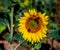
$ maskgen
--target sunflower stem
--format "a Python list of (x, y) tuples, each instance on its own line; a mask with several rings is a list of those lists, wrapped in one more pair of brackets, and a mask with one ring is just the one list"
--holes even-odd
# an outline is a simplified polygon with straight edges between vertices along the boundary
[(32, 48), (29, 50), (34, 50), (34, 48)]
[(34, 50), (34, 48), (31, 49)]
[[(13, 33), (13, 12), (14, 8), (12, 6), (10, 14), (11, 26), (10, 32), (11, 34), (10, 35), (12, 41)], [(10, 50), (13, 50), (13, 46), (11, 42), (10, 45)]]

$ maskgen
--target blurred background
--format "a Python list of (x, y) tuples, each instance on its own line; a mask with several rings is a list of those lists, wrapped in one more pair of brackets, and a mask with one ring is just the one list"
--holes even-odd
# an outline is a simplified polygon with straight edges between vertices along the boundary
[[(14, 11), (13, 14), (14, 12), (13, 19), (13, 25), (14, 23), (13, 27), (14, 27), (13, 33), (14, 31), (13, 35), (14, 37), (17, 33), (18, 34), (17, 26), (18, 27), (17, 25), (18, 23), (18, 18), (23, 15), (23, 12), (29, 10), (27, 9), (31, 9), (34, 8), (43, 13), (45, 12), (47, 16), (48, 14), (49, 18), (49, 23), (47, 27), (48, 27), (47, 38), (43, 40), (42, 39), (42, 43), (40, 47), (38, 44), (37, 48), (34, 49), (37, 50), (60, 50), (60, 0), (0, 0), (0, 50), (9, 50), (10, 46), (9, 42), (11, 42), (9, 39), (10, 25), (11, 25), (10, 22), (11, 22), (10, 19), (9, 14), (11, 10), (11, 7), (14, 7)], [(22, 43), (25, 44), (20, 46), (16, 49), (19, 50), (30, 50), (30, 46), (28, 45), (24, 45), (27, 43)], [(13, 41), (13, 46), (15, 47), (18, 43), (18, 41), (16, 40)], [(19, 40), (19, 37), (18, 38)]]

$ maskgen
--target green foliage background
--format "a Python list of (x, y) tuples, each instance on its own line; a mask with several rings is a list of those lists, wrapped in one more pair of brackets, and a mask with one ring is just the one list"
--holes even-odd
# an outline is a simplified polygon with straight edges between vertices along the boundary
[[(58, 0), (28, 0), (29, 2), (30, 3), (26, 5), (28, 6), (24, 5), (24, 0), (0, 0), (0, 38), (1, 37), (2, 37), (11, 43), (15, 40), (16, 40), (22, 44), (25, 45), (30, 44), (28, 42), (23, 40), (21, 36), (23, 36), (19, 34), (17, 28), (18, 28), (17, 23), (18, 25), (18, 18), (23, 15), (23, 12), (28, 10), (29, 9), (33, 9), (34, 8), (43, 13), (45, 12), (47, 16), (48, 14), (49, 18), (49, 24), (47, 25), (48, 29), (48, 34), (47, 35), (48, 37), (46, 38), (50, 38), (51, 37), (56, 40), (60, 42), (60, 16), (59, 18), (60, 14), (59, 16), (60, 10), (59, 12), (57, 8), (60, 8), (56, 5), (60, 5), (59, 3), (60, 3)], [(14, 25), (13, 23), (14, 29), (14, 34), (11, 40), (9, 40), (10, 38), (10, 27), (11, 23), (10, 25), (11, 20), (10, 22), (10, 16), (9, 15), (11, 11), (11, 8), (14, 7), (13, 20)], [(39, 48), (40, 47), (40, 43), (36, 44), (34, 44), (35, 48)], [(6, 33), (2, 36), (1, 35), (2, 33), (3, 35), (4, 30), (6, 30), (7, 29)], [(57, 14), (57, 12), (58, 12), (58, 13)]]

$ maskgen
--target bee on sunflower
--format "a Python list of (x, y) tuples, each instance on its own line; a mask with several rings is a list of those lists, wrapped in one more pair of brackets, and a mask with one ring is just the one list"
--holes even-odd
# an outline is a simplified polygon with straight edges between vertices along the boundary
[(43, 15), (41, 12), (37, 12), (35, 9), (31, 9), (27, 12), (24, 12), (24, 16), (19, 18), (18, 21), (19, 19), (19, 24), (18, 25), (19, 27), (18, 28), (19, 32), (22, 32), (22, 39), (23, 37), (25, 41), (26, 40), (32, 43), (32, 44), (38, 42), (39, 42), (46, 37), (48, 36), (46, 35), (47, 33), (48, 28), (47, 30), (48, 18), (48, 16), (44, 16), (47, 14), (43, 13)]

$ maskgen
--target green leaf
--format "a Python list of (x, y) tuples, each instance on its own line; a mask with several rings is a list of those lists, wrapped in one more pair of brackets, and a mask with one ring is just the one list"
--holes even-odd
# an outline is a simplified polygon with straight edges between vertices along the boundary
[(50, 4), (51, 2), (51, 0), (45, 0), (46, 4)]
[(3, 19), (0, 19), (0, 33), (4, 31), (6, 28), (6, 26)]
[(0, 24), (0, 33), (4, 31), (6, 28), (5, 26)]
[(34, 48), (38, 49), (41, 48), (41, 41), (40, 43), (36, 43), (34, 47)]
[(4, 8), (8, 8), (11, 4), (11, 1), (9, 0), (0, 0), (2, 3)]
[(40, 0), (34, 0), (34, 6), (35, 8), (38, 4), (38, 1)]
[(53, 8), (54, 1), (52, 0), (44, 0), (45, 3), (45, 7), (49, 9), (49, 11), (52, 7)]
[(13, 41), (13, 36), (11, 40), (10, 33), (6, 33), (4, 36), (4, 37), (8, 42), (12, 43)]
[(53, 29), (57, 27), (57, 24), (56, 24), (52, 22), (50, 25), (50, 28)]
[(21, 3), (19, 4), (21, 8), (24, 8), (25, 7), (24, 3)]
[(18, 0), (13, 0), (14, 2), (18, 2)]
[(15, 40), (16, 40), (22, 44), (27, 44), (27, 40), (26, 42), (22, 37), (21, 33), (17, 33), (19, 34), (15, 34), (13, 38)]
[(11, 11), (9, 9), (5, 8), (3, 8), (3, 12), (5, 13)]
[(51, 37), (57, 40), (60, 40), (59, 29), (56, 30), (48, 34), (48, 38)]
[(19, 34), (15, 34), (14, 36), (14, 40), (20, 41), (21, 39), (21, 35)]

